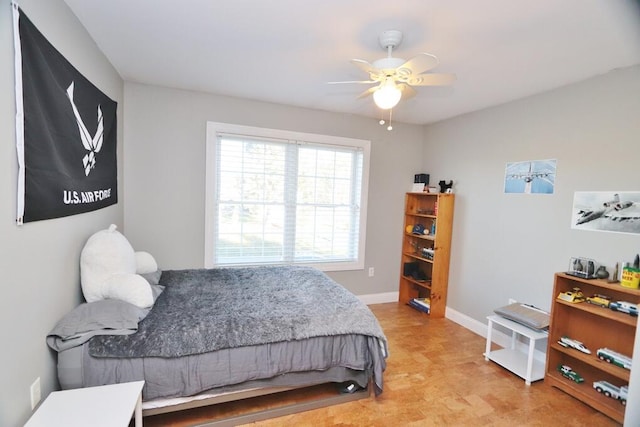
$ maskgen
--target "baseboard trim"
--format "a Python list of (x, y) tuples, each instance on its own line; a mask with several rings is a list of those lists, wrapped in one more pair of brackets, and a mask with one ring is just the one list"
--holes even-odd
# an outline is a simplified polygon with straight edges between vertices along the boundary
[(368, 305), (395, 302), (397, 302), (399, 297), (399, 292), (386, 292), (388, 293), (383, 293), (363, 295), (356, 296), (364, 303)]
[[(447, 307), (445, 313), (445, 317), (450, 320), (481, 336), (486, 339), (488, 330), (488, 325), (478, 321), (468, 316), (449, 307)], [(494, 327), (492, 335), (492, 341), (498, 345), (505, 348), (510, 347), (511, 343), (511, 335), (507, 333), (502, 332)], [(534, 354), (534, 359), (544, 362), (546, 361), (546, 350), (535, 349)], [(528, 342), (519, 341), (516, 345), (519, 350), (525, 353), (528, 353)]]

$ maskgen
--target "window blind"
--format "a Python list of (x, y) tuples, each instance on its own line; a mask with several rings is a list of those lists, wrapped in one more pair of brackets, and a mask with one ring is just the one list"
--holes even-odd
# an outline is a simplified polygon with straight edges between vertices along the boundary
[(353, 263), (358, 259), (359, 254), (361, 206), (364, 153), (362, 147), (218, 132), (215, 137), (215, 181), (213, 243), (214, 265), (263, 264)]

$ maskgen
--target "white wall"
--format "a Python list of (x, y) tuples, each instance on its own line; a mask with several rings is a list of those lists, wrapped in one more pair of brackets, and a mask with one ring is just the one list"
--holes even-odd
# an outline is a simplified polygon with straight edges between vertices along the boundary
[[(123, 225), (122, 197), (119, 204), (95, 212), (59, 219), (29, 223), (21, 227), (15, 226), (16, 210), (17, 166), (15, 143), (15, 116), (13, 27), (9, 0), (2, 0), (0, 10), (0, 74), (4, 77), (0, 83), (0, 141), (0, 175), (0, 246), (0, 269), (2, 273), (0, 307), (1, 340), (3, 349), (0, 353), (0, 426), (22, 426), (31, 414), (29, 388), (37, 376), (41, 378), (43, 399), (51, 391), (58, 388), (55, 367), (55, 354), (46, 346), (45, 336), (62, 316), (81, 301), (79, 274), (79, 256), (81, 248), (90, 234), (113, 223)], [(81, 72), (111, 98), (119, 103), (119, 126), (118, 161), (122, 165), (122, 81), (62, 0), (22, 0), (20, 4), (23, 10), (46, 37)], [(119, 173), (119, 194), (123, 191), (122, 173)]]
[[(206, 121), (212, 121), (372, 140), (371, 151), (365, 270), (330, 273), (332, 277), (356, 294), (363, 295), (397, 291), (399, 268), (404, 192), (410, 189), (414, 174), (421, 171), (423, 130), (421, 126), (398, 124), (391, 133), (372, 119), (186, 91), (129, 83), (125, 83), (125, 157), (124, 172), (127, 182), (125, 193), (125, 221), (129, 240), (136, 249), (150, 251), (163, 269), (199, 267), (204, 266), (204, 210)], [(375, 277), (367, 277), (368, 267), (375, 267)]]
[[(570, 229), (574, 191), (640, 191), (640, 145), (637, 140), (640, 133), (640, 66), (619, 70), (560, 89), (429, 126), (425, 135), (425, 169), (436, 177), (455, 180), (456, 200), (448, 306), (481, 321), (496, 308), (513, 298), (548, 309), (552, 298), (553, 273), (567, 269), (570, 256), (586, 256), (613, 267), (617, 260), (631, 260), (640, 250), (640, 235), (579, 231)], [(506, 162), (557, 158), (556, 186), (554, 195), (503, 194)]]

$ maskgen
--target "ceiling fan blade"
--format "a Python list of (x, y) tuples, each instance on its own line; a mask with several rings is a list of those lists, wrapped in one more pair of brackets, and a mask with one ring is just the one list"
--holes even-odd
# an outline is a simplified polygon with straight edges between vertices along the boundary
[(379, 86), (375, 86), (366, 90), (360, 94), (357, 98), (358, 99), (360, 99), (366, 97), (370, 95), (374, 92), (379, 88)]
[(456, 79), (456, 74), (434, 73), (430, 73), (428, 74), (421, 74), (409, 77), (406, 82), (408, 84), (412, 86), (438, 86), (449, 85), (453, 83)]
[(373, 73), (379, 73), (379, 70), (371, 65), (370, 63), (364, 60), (358, 59), (352, 59), (351, 62), (353, 64), (360, 69), (368, 74)]
[(400, 66), (398, 68), (398, 73), (401, 75), (405, 75), (407, 76), (420, 74), (431, 69), (435, 68), (439, 62), (436, 56), (426, 53), (422, 53), (410, 59)]
[(385, 76), (384, 71), (380, 69), (375, 67), (367, 61), (358, 59), (352, 59), (350, 62), (363, 71), (367, 73), (370, 79), (376, 82), (381, 82)]
[(402, 92), (402, 100), (410, 99), (410, 98), (414, 97), (417, 93), (412, 87), (407, 84), (401, 83), (403, 84), (398, 84), (397, 86)]
[(327, 84), (369, 84), (378, 83), (377, 81), (369, 80), (365, 81), (337, 81), (327, 82)]

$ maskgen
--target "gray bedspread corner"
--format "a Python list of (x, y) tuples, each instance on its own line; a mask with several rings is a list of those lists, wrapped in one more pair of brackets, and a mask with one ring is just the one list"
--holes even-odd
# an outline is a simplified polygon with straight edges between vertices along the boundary
[(383, 391), (383, 373), (386, 368), (386, 359), (388, 355), (387, 344), (386, 340), (382, 340), (376, 337), (368, 337), (368, 346), (369, 352), (372, 356), (372, 364), (374, 388), (374, 392), (376, 396), (380, 395)]
[(148, 313), (149, 309), (142, 309), (127, 302), (107, 299), (79, 305), (61, 319), (58, 322), (46, 337), (47, 344), (54, 350), (59, 352), (82, 345), (93, 337), (99, 335), (126, 335), (136, 333), (139, 323)]

